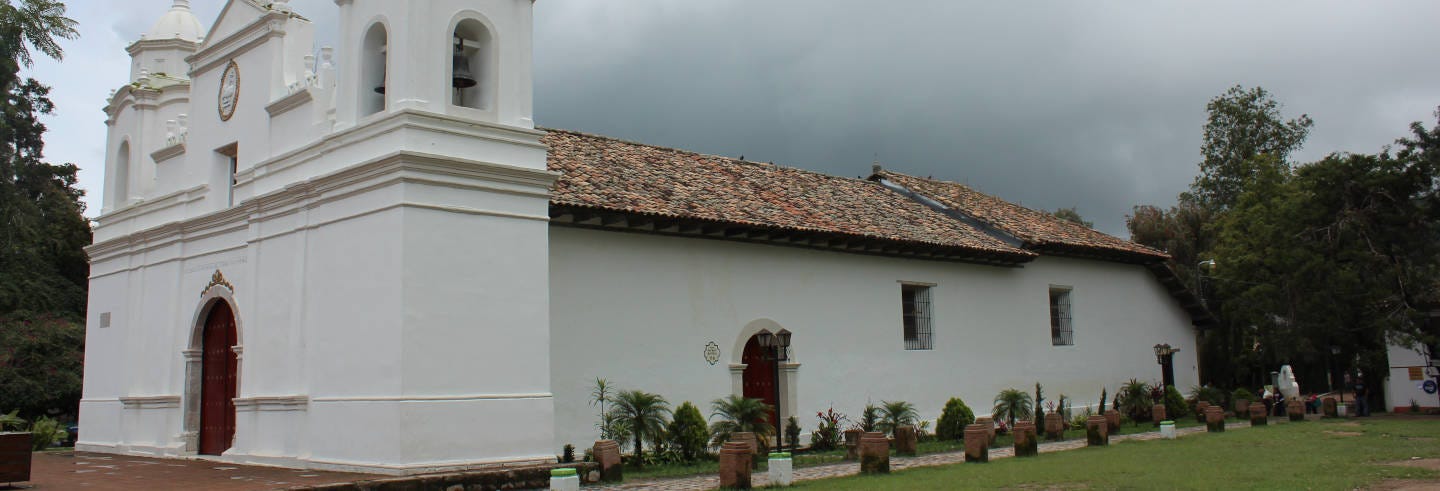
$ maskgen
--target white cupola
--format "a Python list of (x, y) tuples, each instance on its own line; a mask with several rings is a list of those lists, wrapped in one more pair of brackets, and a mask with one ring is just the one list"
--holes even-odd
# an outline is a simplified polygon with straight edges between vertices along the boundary
[(164, 14), (143, 38), (143, 40), (158, 40), (175, 39), (197, 43), (201, 41), (206, 31), (203, 25), (191, 10), (189, 0), (174, 0), (171, 9)]
[[(172, 6), (154, 25), (149, 31), (127, 49), (132, 58), (131, 82), (138, 81), (142, 73), (152, 73), (152, 79), (168, 79), (172, 82), (178, 79), (188, 79), (190, 68), (185, 59), (197, 51), (206, 32), (205, 27), (191, 10), (189, 0), (173, 0)], [(157, 74), (164, 74), (156, 78)]]

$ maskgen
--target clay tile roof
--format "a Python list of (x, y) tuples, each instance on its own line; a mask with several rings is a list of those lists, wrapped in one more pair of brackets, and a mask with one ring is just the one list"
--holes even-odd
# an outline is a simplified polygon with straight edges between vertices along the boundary
[(881, 178), (934, 200), (945, 206), (975, 218), (1023, 241), (1026, 247), (1036, 251), (1067, 254), (1089, 255), (1144, 262), (1168, 259), (1168, 254), (1130, 241), (1105, 234), (1087, 227), (1055, 217), (1053, 214), (1024, 207), (978, 191), (959, 183), (916, 177), (889, 171), (879, 171), (872, 178)]
[(552, 191), (551, 207), (570, 207), (797, 231), (828, 233), (911, 244), (960, 249), (1014, 263), (1028, 261), (1034, 254), (1007, 244), (927, 206), (870, 181), (832, 176), (798, 169), (664, 148), (563, 130), (548, 130), (541, 142), (549, 146), (548, 169), (562, 174)]

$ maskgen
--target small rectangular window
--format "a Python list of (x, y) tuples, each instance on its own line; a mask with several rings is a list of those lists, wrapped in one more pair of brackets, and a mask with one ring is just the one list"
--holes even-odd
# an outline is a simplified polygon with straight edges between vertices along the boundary
[(237, 183), (238, 165), (238, 144), (234, 143), (216, 150), (223, 157), (224, 167), (224, 171), (227, 175), (226, 184), (226, 191), (227, 207), (234, 206), (234, 189)]
[(902, 285), (902, 313), (903, 333), (906, 350), (933, 350), (932, 328), (931, 287), (920, 285), (908, 285)]
[(1051, 324), (1052, 346), (1068, 346), (1074, 344), (1071, 311), (1071, 288), (1052, 287), (1049, 292), (1049, 299)]

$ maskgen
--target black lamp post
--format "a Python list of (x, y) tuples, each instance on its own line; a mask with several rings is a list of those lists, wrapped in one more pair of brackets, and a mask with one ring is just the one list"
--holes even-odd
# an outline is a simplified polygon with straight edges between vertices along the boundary
[(779, 363), (788, 359), (788, 349), (790, 345), (792, 333), (782, 328), (779, 332), (772, 333), (767, 329), (763, 329), (756, 335), (759, 346), (764, 350), (765, 358), (773, 363), (773, 370), (774, 378), (773, 385), (775, 405), (775, 424), (777, 443), (780, 451), (784, 451), (784, 428), (781, 419), (780, 370)]
[(1162, 385), (1167, 386), (1174, 386), (1174, 378), (1172, 366), (1173, 362), (1173, 354), (1182, 350), (1174, 348), (1167, 344), (1158, 344), (1154, 346), (1154, 353), (1158, 363), (1162, 368)]

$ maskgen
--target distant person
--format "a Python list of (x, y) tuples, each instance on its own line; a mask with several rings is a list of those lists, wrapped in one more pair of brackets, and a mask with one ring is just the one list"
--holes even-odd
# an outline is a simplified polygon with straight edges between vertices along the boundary
[(1364, 382), (1363, 377), (1356, 377), (1353, 387), (1356, 409), (1356, 415), (1362, 417), (1368, 417), (1370, 414), (1368, 403), (1368, 391)]

